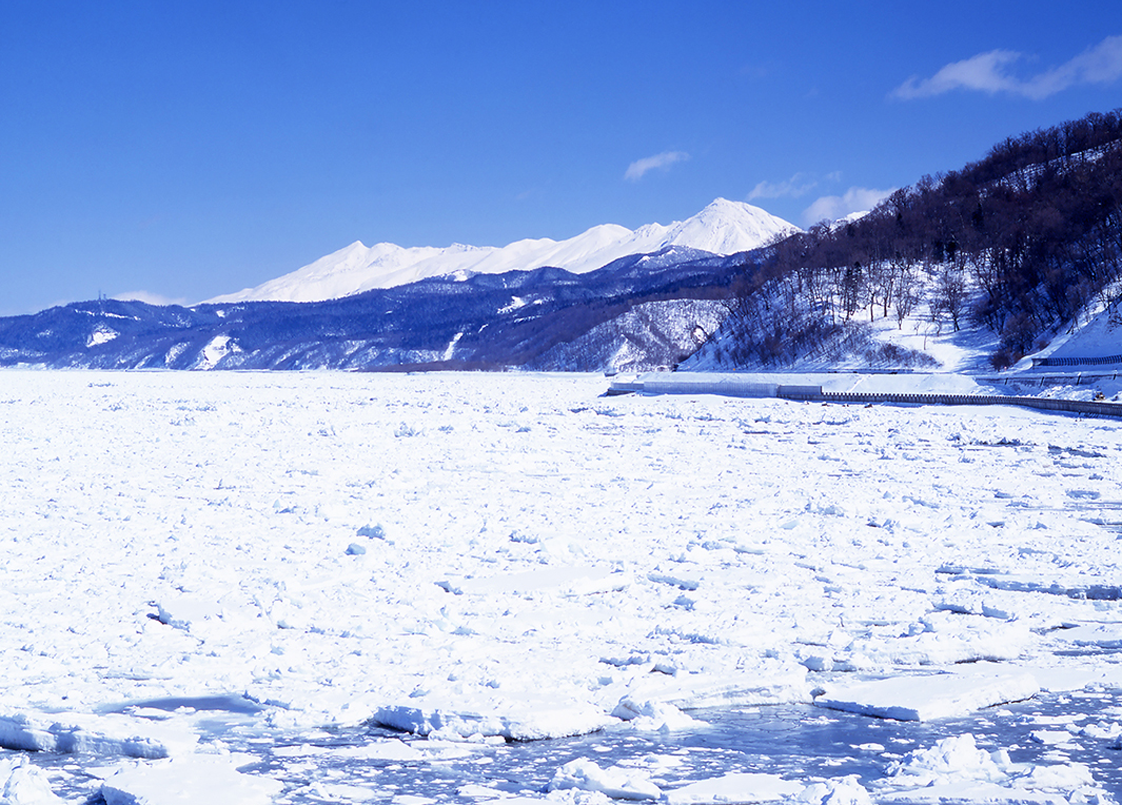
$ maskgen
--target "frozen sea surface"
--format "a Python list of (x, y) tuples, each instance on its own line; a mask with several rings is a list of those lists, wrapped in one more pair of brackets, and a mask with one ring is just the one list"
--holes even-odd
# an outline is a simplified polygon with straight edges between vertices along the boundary
[[(1063, 768), (1078, 764), (1092, 770), (1100, 793), (1122, 796), (1122, 766), (1117, 745), (1101, 727), (1103, 714), (1122, 719), (1122, 694), (1117, 690), (1044, 695), (1036, 700), (988, 709), (964, 718), (919, 722), (877, 719), (800, 704), (694, 710), (695, 724), (686, 729), (659, 731), (634, 730), (624, 723), (584, 736), (515, 743), (452, 743), (416, 738), (372, 726), (300, 732), (262, 732), (230, 711), (200, 725), (204, 741), (236, 753), (244, 775), (280, 781), (272, 802), (307, 803), (350, 801), (403, 802), (403, 796), (444, 803), (470, 803), (517, 796), (547, 800), (550, 784), (560, 768), (579, 759), (591, 759), (599, 768), (629, 770), (672, 792), (692, 784), (738, 774), (763, 774), (800, 782), (854, 778), (875, 795), (885, 797), (914, 788), (892, 773), (906, 757), (957, 736), (972, 735), (981, 751), (1008, 751), (1011, 761), (1026, 768)], [(80, 802), (98, 802), (105, 758), (43, 753), (32, 758), (58, 794)], [(16, 752), (0, 752), (0, 763), (15, 759)], [(222, 702), (196, 703), (217, 708)]]
[[(1117, 795), (1120, 727), (1122, 471), (1118, 423), (1009, 409), (861, 407), (697, 397), (598, 397), (607, 384), (597, 376), (498, 374), (425, 375), (108, 373), (9, 371), (0, 373), (0, 550), (0, 787), (12, 803), (101, 796), (108, 802), (168, 802), (170, 790), (216, 802), (556, 800), (570, 802), (662, 796), (671, 801), (802, 800), (1088, 802)], [(872, 713), (889, 691), (895, 712), (927, 720), (899, 722), (813, 706), (814, 701)]]

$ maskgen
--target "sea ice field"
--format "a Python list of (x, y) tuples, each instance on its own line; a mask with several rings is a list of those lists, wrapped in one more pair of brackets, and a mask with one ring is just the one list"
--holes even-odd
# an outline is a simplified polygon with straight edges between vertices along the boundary
[(0, 370), (0, 803), (468, 803), (601, 805), (616, 800), (676, 803), (1116, 803), (1122, 795), (1122, 422), (995, 406), (865, 406), (683, 395), (602, 397), (608, 381), (591, 374), (110, 373)]

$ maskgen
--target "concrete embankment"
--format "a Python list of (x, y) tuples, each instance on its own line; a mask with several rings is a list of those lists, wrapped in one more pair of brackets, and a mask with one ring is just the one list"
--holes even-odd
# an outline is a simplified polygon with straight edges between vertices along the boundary
[[(656, 394), (710, 394), (746, 398), (774, 398), (846, 404), (951, 405), (1011, 405), (1042, 410), (1105, 417), (1122, 417), (1122, 404), (1102, 401), (1083, 401), (1040, 397), (974, 393), (833, 390), (810, 382), (789, 382), (794, 380), (819, 380), (815, 375), (804, 378), (777, 375), (776, 379), (788, 382), (764, 382), (759, 373), (741, 378), (730, 374), (679, 373), (651, 372), (637, 377), (614, 379), (609, 386), (608, 395), (633, 393)], [(907, 386), (910, 378), (925, 379), (915, 385), (931, 386), (930, 375), (921, 376), (901, 375), (890, 385)], [(960, 385), (949, 381), (956, 376), (946, 376), (950, 385)], [(847, 384), (854, 375), (847, 375)]]

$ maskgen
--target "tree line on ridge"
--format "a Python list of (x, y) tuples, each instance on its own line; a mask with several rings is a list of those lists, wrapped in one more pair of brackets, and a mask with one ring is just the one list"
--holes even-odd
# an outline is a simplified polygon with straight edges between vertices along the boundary
[[(958, 170), (923, 178), (913, 186), (898, 190), (860, 219), (820, 224), (772, 245), (760, 269), (745, 273), (730, 300), (722, 361), (747, 365), (783, 365), (853, 340), (859, 320), (892, 317), (900, 328), (921, 304), (932, 324), (957, 330), (969, 321), (987, 327), (999, 336), (999, 347), (990, 359), (996, 369), (1011, 365), (1097, 299), (1106, 305), (1117, 301), (1122, 270), (1122, 109), (1011, 137), (993, 147), (984, 159)], [(927, 356), (907, 355), (883, 343), (865, 357), (878, 362), (922, 363)]]

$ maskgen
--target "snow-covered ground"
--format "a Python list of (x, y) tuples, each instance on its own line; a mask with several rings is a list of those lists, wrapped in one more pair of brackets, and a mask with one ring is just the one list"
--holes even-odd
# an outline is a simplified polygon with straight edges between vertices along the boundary
[[(0, 754), (0, 802), (51, 802), (58, 779), (83, 779), (108, 802), (170, 802), (170, 790), (224, 802), (266, 802), (292, 790), (213, 737), (216, 711), (262, 739), (369, 722), (408, 730), (429, 740), (376, 737), (349, 752), (435, 769), (452, 752), (495, 752), (503, 740), (571, 735), (629, 722), (635, 730), (689, 731), (693, 707), (739, 708), (803, 702), (898, 718), (946, 719), (1040, 692), (1122, 687), (1122, 569), (1122, 445), (1117, 422), (995, 407), (899, 408), (684, 396), (600, 398), (608, 381), (590, 374), (93, 373), (10, 370), (0, 373), (0, 745), (21, 751)], [(544, 789), (512, 790), (509, 780), (464, 789), (467, 800), (602, 802), (606, 796), (688, 803), (796, 798), (799, 802), (1109, 802), (1097, 769), (1069, 760), (1063, 725), (1039, 729), (1047, 761), (1026, 767), (964, 732), (898, 756), (881, 781), (749, 769), (687, 782), (668, 758), (647, 768), (613, 767), (594, 756), (561, 764)], [(419, 801), (407, 792), (312, 779), (323, 801)], [(1104, 707), (1082, 740), (1119, 741), (1122, 713)], [(76, 760), (48, 773), (40, 760), (69, 752)]]
[(1100, 302), (1089, 304), (1078, 322), (1073, 322), (1070, 331), (1061, 332), (1047, 347), (1039, 353), (1037, 357), (1064, 358), (1096, 358), (1119, 355), (1122, 351), (1122, 311), (1116, 306), (1108, 306)]

